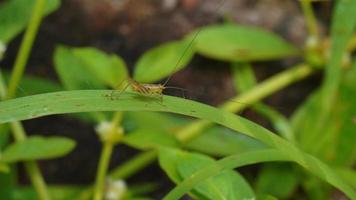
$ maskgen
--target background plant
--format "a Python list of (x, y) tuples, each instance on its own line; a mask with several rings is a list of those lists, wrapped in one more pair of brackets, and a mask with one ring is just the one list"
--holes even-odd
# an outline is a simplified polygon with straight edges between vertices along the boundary
[[(157, 158), (163, 170), (178, 186), (164, 198), (176, 199), (185, 192), (198, 199), (275, 198), (299, 197), (294, 192), (300, 186), (310, 199), (326, 199), (332, 190), (326, 182), (338, 188), (351, 198), (355, 198), (355, 173), (352, 169), (355, 161), (354, 114), (355, 64), (351, 64), (352, 38), (356, 18), (353, 13), (356, 5), (353, 1), (340, 1), (336, 4), (329, 38), (320, 38), (310, 1), (301, 1), (309, 32), (309, 36), (305, 48), (301, 50), (288, 43), (276, 35), (259, 29), (227, 23), (202, 28), (193, 48), (185, 55), (178, 70), (186, 66), (196, 53), (215, 59), (230, 62), (237, 88), (241, 94), (222, 105), (221, 110), (237, 112), (252, 104), (252, 108), (270, 120), (278, 136), (242, 118), (196, 103), (164, 96), (163, 106), (149, 98), (137, 98), (130, 93), (125, 94), (116, 102), (105, 97), (111, 92), (103, 89), (114, 88), (128, 76), (125, 61), (117, 55), (107, 54), (91, 47), (81, 48), (58, 45), (54, 57), (55, 67), (62, 84), (58, 85), (46, 80), (22, 75), (41, 17), (44, 1), (37, 0), (9, 82), (9, 89), (2, 80), (1, 91), (3, 98), (8, 99), (14, 96), (19, 85), (25, 91), (29, 91), (33, 94), (57, 91), (65, 89), (74, 91), (44, 94), (0, 102), (0, 123), (11, 122), (10, 126), (1, 124), (2, 139), (1, 168), (5, 173), (2, 178), (1, 195), (10, 199), (19, 196), (26, 200), (34, 195), (32, 189), (16, 186), (14, 170), (10, 163), (25, 161), (27, 170), (39, 198), (43, 199), (56, 198), (60, 199), (89, 198), (93, 194), (95, 199), (101, 199), (104, 192), (104, 182), (113, 147), (120, 142), (144, 151), (130, 161), (112, 170), (109, 175), (113, 180), (109, 186), (120, 195), (132, 199), (142, 194), (122, 184), (115, 190), (115, 184), (135, 173)], [(33, 160), (53, 158), (68, 153), (74, 146), (74, 141), (64, 138), (26, 137), (21, 124), (17, 121), (51, 114), (87, 112), (70, 116), (93, 123), (100, 137), (103, 147), (94, 189), (68, 186), (47, 188)], [(136, 63), (133, 79), (144, 82), (155, 82), (170, 75), (175, 64), (192, 38), (193, 33), (181, 40), (167, 43), (147, 51)], [(289, 119), (269, 106), (258, 101), (298, 80), (304, 78), (319, 70), (324, 70), (324, 82)], [(25, 27), (31, 14), (30, 6), (34, 1), (11, 0), (1, 5), (0, 16), (0, 39), (6, 44)], [(255, 61), (284, 58), (298, 55), (304, 61), (260, 83), (256, 83), (251, 64)], [(264, 164), (252, 186), (238, 172), (231, 170), (235, 167), (269, 161), (291, 161), (300, 165), (282, 162)], [(192, 122), (180, 117), (159, 113), (122, 111), (161, 111), (178, 113), (196, 117), (202, 120)], [(47, 13), (53, 11), (60, 3), (56, 1), (47, 1)], [(17, 142), (8, 144), (9, 128)], [(218, 162), (210, 157), (226, 157)], [(324, 45), (326, 40), (331, 40), (330, 47)], [(201, 153), (192, 153), (181, 149), (188, 149)], [(135, 123), (135, 128), (130, 129), (130, 123)], [(21, 8), (23, 12), (13, 12)], [(216, 126), (212, 121), (223, 126)], [(101, 111), (117, 111), (111, 113)], [(86, 89), (101, 89), (95, 91)]]

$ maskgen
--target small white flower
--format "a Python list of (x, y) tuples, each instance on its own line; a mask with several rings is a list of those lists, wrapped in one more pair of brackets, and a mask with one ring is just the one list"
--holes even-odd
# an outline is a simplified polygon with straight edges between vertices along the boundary
[(127, 186), (125, 182), (122, 180), (114, 180), (108, 179), (107, 184), (107, 186), (105, 196), (105, 200), (120, 200), (124, 198), (126, 194), (127, 190)]
[(110, 142), (114, 144), (121, 140), (123, 136), (124, 132), (123, 128), (121, 127), (115, 126), (111, 123), (107, 121), (102, 121), (97, 125), (95, 129), (101, 140), (101, 141), (106, 142)]

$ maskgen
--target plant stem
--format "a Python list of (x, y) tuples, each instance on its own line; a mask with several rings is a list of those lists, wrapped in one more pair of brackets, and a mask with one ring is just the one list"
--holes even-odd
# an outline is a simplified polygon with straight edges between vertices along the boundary
[[(221, 106), (220, 108), (227, 111), (232, 112), (236, 112), (240, 111), (258, 101), (283, 88), (296, 81), (306, 77), (310, 75), (314, 70), (314, 69), (304, 63), (299, 65), (295, 66), (290, 69), (280, 73), (250, 89), (250, 90), (239, 95), (233, 98), (229, 101)], [(179, 140), (183, 142), (187, 142), (201, 134), (203, 129), (213, 124), (210, 121), (199, 120), (192, 123), (181, 130), (176, 135)], [(237, 103), (239, 102), (245, 102), (243, 103)]]
[(5, 98), (6, 99), (10, 99), (14, 97), (15, 96), (17, 87), (25, 69), (26, 64), (28, 60), (29, 55), (31, 51), (35, 37), (37, 34), (39, 26), (41, 22), (44, 9), (46, 2), (46, 0), (36, 0), (30, 21), (25, 33), (23, 40), (22, 40), (19, 52), (17, 55), (14, 66), (9, 83), (9, 87), (8, 92)]
[[(47, 187), (40, 171), (35, 161), (26, 161), (25, 163), (24, 161), (25, 168), (35, 189), (39, 199), (42, 200), (49, 200), (50, 198), (47, 188)], [(26, 139), (26, 134), (24, 129), (21, 123), (19, 122), (12, 122), (11, 125), (12, 130), (13, 134), (14, 137), (17, 142), (22, 141)]]
[[(21, 43), (20, 49), (15, 61), (15, 63), (12, 74), (10, 80), (9, 89), (3, 91), (4, 95), (1, 99), (10, 99), (15, 96), (17, 87), (22, 76), (36, 35), (41, 22), (45, 4), (47, 0), (37, 0), (34, 6), (29, 24), (25, 32), (24, 38)], [(40, 200), (49, 200), (50, 198), (45, 182), (35, 161), (28, 161), (24, 163), (27, 172)], [(22, 141), (26, 139), (26, 133), (21, 123), (19, 122), (12, 122), (11, 124), (13, 136), (16, 141)], [(5, 84), (1, 79), (0, 84), (2, 89), (6, 88)]]
[(306, 23), (307, 28), (309, 35), (309, 37), (318, 40), (318, 34), (317, 21), (311, 4), (311, 0), (300, 0), (303, 13)]
[(140, 170), (146, 166), (151, 163), (157, 158), (157, 154), (158, 152), (154, 149), (149, 151), (143, 152), (134, 157), (134, 158), (123, 164), (118, 167), (110, 172), (110, 177), (117, 179), (124, 179), (135, 173), (135, 172)]
[(103, 199), (105, 180), (107, 173), (110, 160), (113, 150), (114, 146), (120, 142), (123, 135), (123, 131), (122, 128), (118, 129), (122, 131), (119, 131), (119, 133), (117, 128), (121, 122), (123, 116), (122, 112), (115, 112), (115, 113), (111, 121), (111, 128), (102, 132), (98, 131), (99, 136), (102, 142), (103, 146), (100, 158), (99, 165), (96, 177), (96, 181), (94, 191), (94, 200), (99, 200)]
[[(235, 97), (230, 101), (222, 105), (221, 108), (228, 111), (233, 112), (238, 112), (249, 106), (253, 103), (258, 101), (283, 88), (297, 81), (307, 77), (313, 73), (315, 69), (305, 64), (299, 64), (266, 80), (252, 88), (248, 91), (240, 95)], [(157, 154), (156, 150), (150, 150), (150, 151), (141, 153), (134, 158), (117, 168), (112, 171), (112, 176), (117, 177), (126, 177), (141, 169), (151, 163), (154, 159)], [(213, 123), (207, 121), (201, 120), (197, 120), (184, 128), (176, 134), (177, 138), (182, 142), (186, 142), (197, 136), (202, 133), (202, 130)], [(134, 167), (128, 171), (127, 167)], [(236, 103), (238, 102), (245, 102), (242, 104)]]
[(96, 177), (96, 181), (94, 191), (94, 200), (99, 200), (103, 199), (104, 187), (105, 179), (108, 168), (111, 155), (113, 150), (114, 144), (110, 142), (105, 142), (102, 150), (100, 158), (99, 165)]

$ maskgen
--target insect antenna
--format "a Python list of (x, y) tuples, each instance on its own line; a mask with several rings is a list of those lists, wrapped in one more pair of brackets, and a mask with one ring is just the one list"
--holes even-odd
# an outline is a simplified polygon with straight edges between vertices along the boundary
[[(163, 84), (164, 87), (170, 80), (173, 75), (174, 72), (177, 68), (188, 51), (193, 46), (194, 42), (197, 38), (202, 29), (203, 28), (199, 28), (195, 33), (192, 39), (184, 50), (182, 54), (178, 60), (172, 71), (172, 73), (166, 80)], [(217, 13), (223, 6), (226, 0), (222, 0), (220, 3), (220, 4), (214, 12), (215, 13)]]

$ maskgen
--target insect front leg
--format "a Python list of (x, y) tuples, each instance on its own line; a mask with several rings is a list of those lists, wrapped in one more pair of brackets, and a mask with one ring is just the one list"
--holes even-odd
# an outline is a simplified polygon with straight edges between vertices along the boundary
[[(119, 93), (116, 98), (115, 95), (116, 90), (115, 89), (113, 90), (112, 91), (110, 95), (110, 99), (113, 100), (118, 100), (122, 93), (127, 90), (127, 88), (132, 84), (129, 82), (127, 82), (125, 86), (123, 88)], [(126, 81), (124, 80), (118, 85), (120, 86)]]

